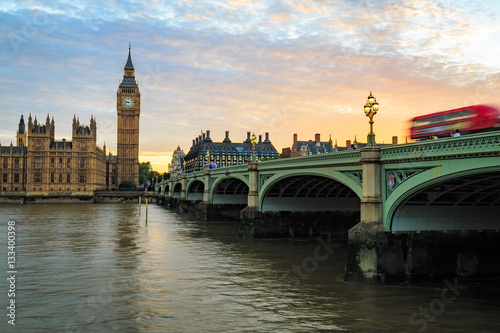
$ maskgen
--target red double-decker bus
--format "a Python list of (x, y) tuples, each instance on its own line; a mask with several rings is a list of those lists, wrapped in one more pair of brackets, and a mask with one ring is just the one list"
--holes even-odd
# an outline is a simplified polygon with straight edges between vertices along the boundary
[(496, 130), (500, 129), (500, 111), (494, 107), (486, 105), (476, 105), (445, 111), (438, 112), (426, 115), (416, 117), (411, 120), (411, 125), (410, 129), (411, 139), (420, 140), (427, 139), (431, 137), (448, 137), (458, 129), (463, 134), (468, 134)]

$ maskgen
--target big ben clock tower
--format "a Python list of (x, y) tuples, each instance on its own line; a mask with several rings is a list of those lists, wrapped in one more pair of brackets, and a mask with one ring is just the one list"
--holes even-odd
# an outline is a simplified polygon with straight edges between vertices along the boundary
[(130, 43), (129, 44), (129, 52), (127, 61), (125, 65), (123, 79), (119, 86), (117, 93), (117, 114), (118, 118), (117, 129), (117, 153), (118, 185), (125, 180), (132, 180), (137, 186), (139, 182), (139, 132), (140, 104), (140, 94), (138, 85), (135, 79), (135, 73), (131, 58)]

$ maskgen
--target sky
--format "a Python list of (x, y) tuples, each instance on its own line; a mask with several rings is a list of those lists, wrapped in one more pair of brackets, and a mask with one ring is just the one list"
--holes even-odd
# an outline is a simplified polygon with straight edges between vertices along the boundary
[(116, 91), (121, 80), (130, 42), (133, 63), (141, 94), (140, 143), (140, 162), (150, 161), (156, 171), (166, 171), (173, 151), (179, 146), (187, 154), (195, 137), (209, 129), (213, 141), (223, 141), (226, 129), (232, 142), (244, 142), (248, 130), (257, 135), (269, 132), (270, 139), (278, 151), (292, 145), (294, 132), (302, 140), (314, 140), (315, 133), (320, 133), (322, 142), (331, 139), (344, 146), (347, 139), (365, 142), (370, 126), (362, 108), (371, 90), (379, 103), (374, 125), (377, 143), (391, 142), (392, 136), (398, 136), (400, 144), (407, 141), (409, 119), (419, 115), (475, 104), (500, 104), (500, 1), (436, 0), (276, 0), (119, 1), (17, 1), (1, 0), (0, 5), (0, 144), (7, 145), (14, 141), (21, 113), (44, 121), (48, 114), (55, 119), (55, 139), (70, 138), (73, 115), (89, 126), (91, 114), (97, 119), (98, 145), (116, 153)]

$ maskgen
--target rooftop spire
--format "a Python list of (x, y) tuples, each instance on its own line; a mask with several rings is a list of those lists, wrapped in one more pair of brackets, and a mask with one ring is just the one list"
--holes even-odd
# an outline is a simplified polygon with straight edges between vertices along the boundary
[(125, 66), (124, 69), (131, 69), (133, 70), (134, 68), (133, 63), (132, 65), (131, 54), (131, 44), (129, 41), (129, 52), (127, 61)]
[(131, 45), (129, 41), (129, 52), (127, 61), (124, 68), (124, 74), (122, 82), (120, 83), (120, 87), (123, 88), (127, 88), (131, 87), (135, 88), (138, 87), (137, 83), (135, 80), (135, 72), (134, 67), (132, 63), (131, 56)]

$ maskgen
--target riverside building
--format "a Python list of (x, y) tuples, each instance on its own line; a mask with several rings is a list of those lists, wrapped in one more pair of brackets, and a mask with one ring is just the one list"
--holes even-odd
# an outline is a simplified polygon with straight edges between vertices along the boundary
[(20, 120), (16, 138), (16, 145), (0, 146), (0, 191), (2, 195), (17, 194), (24, 191), (26, 195), (63, 194), (90, 194), (97, 190), (116, 190), (122, 181), (129, 180), (138, 185), (139, 177), (139, 123), (141, 98), (133, 64), (129, 45), (128, 59), (124, 67), (124, 75), (117, 92), (117, 156), (107, 153), (105, 144), (102, 148), (97, 145), (97, 120), (91, 115), (89, 125), (82, 124), (76, 116), (73, 117), (72, 130), (72, 140), (68, 141), (64, 138), (60, 140), (55, 140), (55, 120), (48, 115), (44, 123), (29, 115), (27, 129), (23, 114)]
[[(251, 139), (251, 132), (247, 132), (247, 138), (242, 142), (232, 142), (229, 137), (229, 131), (225, 131), (225, 139), (221, 142), (213, 142), (210, 136), (210, 129), (201, 134), (193, 140), (191, 148), (184, 158), (185, 162), (185, 172), (188, 173), (202, 170), (211, 163), (217, 167), (222, 167), (234, 165), (247, 164), (251, 158), (253, 150)], [(277, 157), (279, 154), (270, 141), (268, 132), (266, 132), (264, 141), (262, 135), (258, 135), (258, 140), (255, 145), (255, 152), (258, 160)]]

